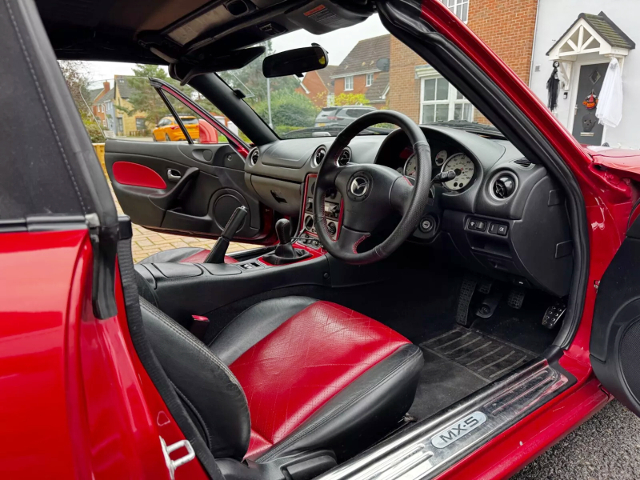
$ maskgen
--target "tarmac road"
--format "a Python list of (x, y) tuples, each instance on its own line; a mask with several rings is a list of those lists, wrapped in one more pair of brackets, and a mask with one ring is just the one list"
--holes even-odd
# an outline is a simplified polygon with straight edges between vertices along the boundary
[(592, 418), (513, 477), (512, 480), (564, 479), (573, 480), (633, 480), (640, 479), (640, 419), (616, 401), (612, 401)]

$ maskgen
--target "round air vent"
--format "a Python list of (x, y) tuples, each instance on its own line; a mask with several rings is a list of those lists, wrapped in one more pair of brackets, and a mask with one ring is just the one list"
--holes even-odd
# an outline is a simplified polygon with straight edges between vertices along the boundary
[(340, 166), (344, 166), (348, 164), (350, 162), (352, 153), (350, 149), (347, 147), (341, 153), (338, 159), (338, 165)]
[(256, 147), (249, 152), (248, 156), (249, 162), (251, 166), (255, 166), (257, 164), (259, 157), (259, 151), (257, 147)]
[(325, 157), (327, 150), (325, 146), (321, 144), (314, 152), (311, 159), (312, 167), (317, 167), (321, 164)]
[(494, 176), (490, 186), (490, 191), (493, 197), (499, 200), (503, 200), (511, 197), (516, 190), (518, 185), (517, 177), (512, 172), (500, 172)]

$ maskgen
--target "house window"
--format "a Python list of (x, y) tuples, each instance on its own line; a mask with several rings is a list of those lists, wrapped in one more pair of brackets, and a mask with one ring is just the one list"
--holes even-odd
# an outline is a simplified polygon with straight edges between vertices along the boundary
[(344, 90), (347, 91), (352, 91), (353, 89), (353, 76), (348, 76), (344, 78)]
[(136, 118), (136, 130), (140, 131), (146, 129), (146, 122), (145, 118)]
[(466, 23), (468, 20), (468, 14), (469, 0), (441, 0), (444, 5), (448, 7), (448, 9), (462, 21)]
[(365, 82), (365, 86), (368, 87), (369, 87), (372, 85), (373, 81), (373, 75), (371, 72), (370, 74), (366, 74)]
[(446, 80), (442, 77), (437, 77), (433, 78), (426, 78), (422, 81), (421, 104), (421, 110), (420, 119), (423, 124), (453, 120), (460, 120), (473, 121), (473, 108), (469, 101)]

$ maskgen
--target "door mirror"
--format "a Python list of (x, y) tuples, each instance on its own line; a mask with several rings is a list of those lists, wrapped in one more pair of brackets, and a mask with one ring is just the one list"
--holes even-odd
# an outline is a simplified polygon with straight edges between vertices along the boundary
[(263, 61), (263, 75), (268, 78), (280, 77), (284, 76), (293, 75), (302, 76), (302, 73), (317, 70), (324, 68), (328, 65), (328, 54), (320, 45), (314, 44), (310, 47), (306, 47), (290, 50), (268, 56)]

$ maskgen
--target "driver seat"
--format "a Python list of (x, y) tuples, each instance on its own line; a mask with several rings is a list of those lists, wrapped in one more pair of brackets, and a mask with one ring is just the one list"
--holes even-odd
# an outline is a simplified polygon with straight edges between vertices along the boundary
[(299, 452), (329, 449), (340, 459), (355, 454), (394, 429), (413, 402), (423, 359), (420, 349), (398, 333), (370, 318), (337, 304), (306, 297), (288, 297), (266, 300), (247, 309), (227, 325), (208, 346), (151, 303), (141, 297), (140, 302), (145, 331), (153, 350), (196, 426), (215, 457), (266, 463)]

